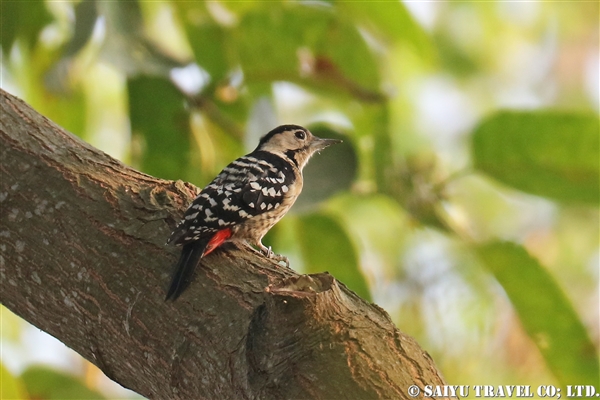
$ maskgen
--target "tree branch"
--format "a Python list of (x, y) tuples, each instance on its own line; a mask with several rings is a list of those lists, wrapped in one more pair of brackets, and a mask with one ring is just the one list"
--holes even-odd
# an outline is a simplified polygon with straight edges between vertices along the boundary
[(258, 256), (230, 246), (203, 259), (190, 288), (175, 302), (164, 302), (165, 289), (179, 250), (163, 244), (186, 206), (196, 194), (196, 188), (181, 182), (160, 180), (131, 169), (71, 135), (11, 95), (1, 90), (0, 134), (2, 180), (0, 186), (1, 227), (0, 234), (1, 303), (20, 316), (54, 336), (99, 367), (108, 377), (149, 398), (164, 399), (232, 398), (241, 399), (270, 398), (284, 399), (385, 398), (409, 398), (406, 391), (409, 385), (444, 384), (430, 357), (409, 337), (398, 331), (382, 308), (367, 303), (325, 273), (306, 277)]

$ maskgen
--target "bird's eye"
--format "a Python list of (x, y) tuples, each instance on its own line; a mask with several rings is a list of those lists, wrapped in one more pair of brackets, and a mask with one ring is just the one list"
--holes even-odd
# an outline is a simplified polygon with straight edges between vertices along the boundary
[(300, 131), (296, 131), (295, 134), (296, 137), (301, 140), (304, 140), (306, 136), (305, 133), (306, 132)]

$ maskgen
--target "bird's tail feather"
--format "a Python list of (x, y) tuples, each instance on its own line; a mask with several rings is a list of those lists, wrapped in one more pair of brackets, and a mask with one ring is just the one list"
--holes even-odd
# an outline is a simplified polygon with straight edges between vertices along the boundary
[(166, 300), (176, 300), (187, 287), (189, 284), (196, 266), (201, 258), (208, 242), (209, 241), (201, 240), (184, 245), (179, 259), (176, 265), (169, 289), (167, 293)]

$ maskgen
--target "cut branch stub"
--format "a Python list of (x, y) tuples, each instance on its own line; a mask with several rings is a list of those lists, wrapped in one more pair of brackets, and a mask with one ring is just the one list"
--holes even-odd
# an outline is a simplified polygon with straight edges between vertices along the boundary
[[(436, 369), (411, 358), (416, 355), (430, 359), (412, 339), (396, 330), (387, 313), (377, 307), (364, 307), (365, 302), (327, 273), (285, 278), (265, 288), (265, 303), (254, 310), (246, 342), (249, 384), (255, 394), (262, 398), (346, 398), (350, 392), (353, 398), (410, 398), (405, 389), (414, 383), (423, 385), (442, 381)], [(406, 366), (411, 373), (406, 374)]]

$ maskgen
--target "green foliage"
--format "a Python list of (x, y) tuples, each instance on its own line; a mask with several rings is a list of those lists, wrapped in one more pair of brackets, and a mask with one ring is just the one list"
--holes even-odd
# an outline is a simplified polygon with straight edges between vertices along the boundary
[(152, 175), (167, 179), (179, 179), (184, 176), (188, 164), (187, 157), (190, 145), (190, 138), (188, 116), (184, 109), (184, 97), (167, 79), (141, 76), (128, 80), (128, 89), (130, 104), (130, 117), (133, 134), (140, 134), (144, 139), (145, 148), (141, 162), (142, 170)]
[(572, 306), (556, 282), (546, 270), (520, 246), (505, 242), (495, 242), (477, 247), (477, 253), (502, 286), (513, 304), (523, 326), (535, 343), (546, 360), (548, 365), (563, 386), (570, 385), (597, 385), (600, 374), (598, 355), (586, 330)]
[(435, 52), (431, 39), (419, 24), (416, 23), (402, 2), (381, 2), (374, 7), (372, 3), (364, 1), (338, 1), (334, 3), (339, 6), (341, 12), (349, 14), (354, 21), (366, 26), (371, 30), (386, 39), (395, 40), (408, 44), (411, 48), (421, 56), (428, 59), (432, 57)]
[(530, 112), (504, 111), (493, 116), (482, 123), (475, 131), (473, 138), (473, 150), (475, 167), (504, 183), (524, 191), (566, 202), (587, 202), (597, 205), (600, 201), (600, 123), (597, 115), (585, 115), (553, 111), (538, 111)]
[[(239, 25), (231, 29), (222, 28), (210, 21), (188, 26), (187, 32), (197, 61), (218, 81), (227, 73), (239, 65), (249, 81), (264, 82), (276, 80), (286, 80), (317, 88), (333, 88), (357, 96), (376, 96), (379, 83), (379, 75), (374, 57), (355, 26), (331, 10), (323, 7), (309, 7), (304, 5), (276, 3), (264, 3), (241, 15)], [(185, 12), (189, 13), (193, 11), (186, 7)]]
[(1, 30), (0, 43), (5, 54), (9, 52), (14, 42), (18, 39), (22, 39), (29, 48), (32, 48), (37, 42), (40, 31), (52, 20), (50, 13), (47, 10), (44, 0), (31, 0), (26, 2), (22, 1), (3, 1), (1, 6), (0, 21)]
[(208, 72), (215, 82), (220, 82), (226, 77), (230, 70), (230, 64), (226, 53), (228, 36), (226, 30), (218, 24), (211, 20), (207, 20), (205, 23), (199, 24), (190, 23), (185, 25), (187, 36), (188, 37), (197, 63)]
[(360, 270), (357, 253), (351, 241), (343, 227), (334, 219), (322, 214), (312, 214), (301, 218), (298, 225), (301, 249), (307, 273), (329, 272), (367, 301), (371, 301), (371, 295), (365, 279)]
[(49, 368), (40, 366), (33, 366), (24, 371), (21, 377), (26, 386), (31, 398), (50, 400), (79, 400), (83, 399), (88, 400), (100, 400), (105, 398), (101, 394), (86, 387), (78, 378), (58, 372)]
[(0, 363), (0, 399), (4, 399), (8, 400), (13, 399), (23, 399), (27, 398), (25, 390), (21, 381), (10, 373), (2, 363)]

